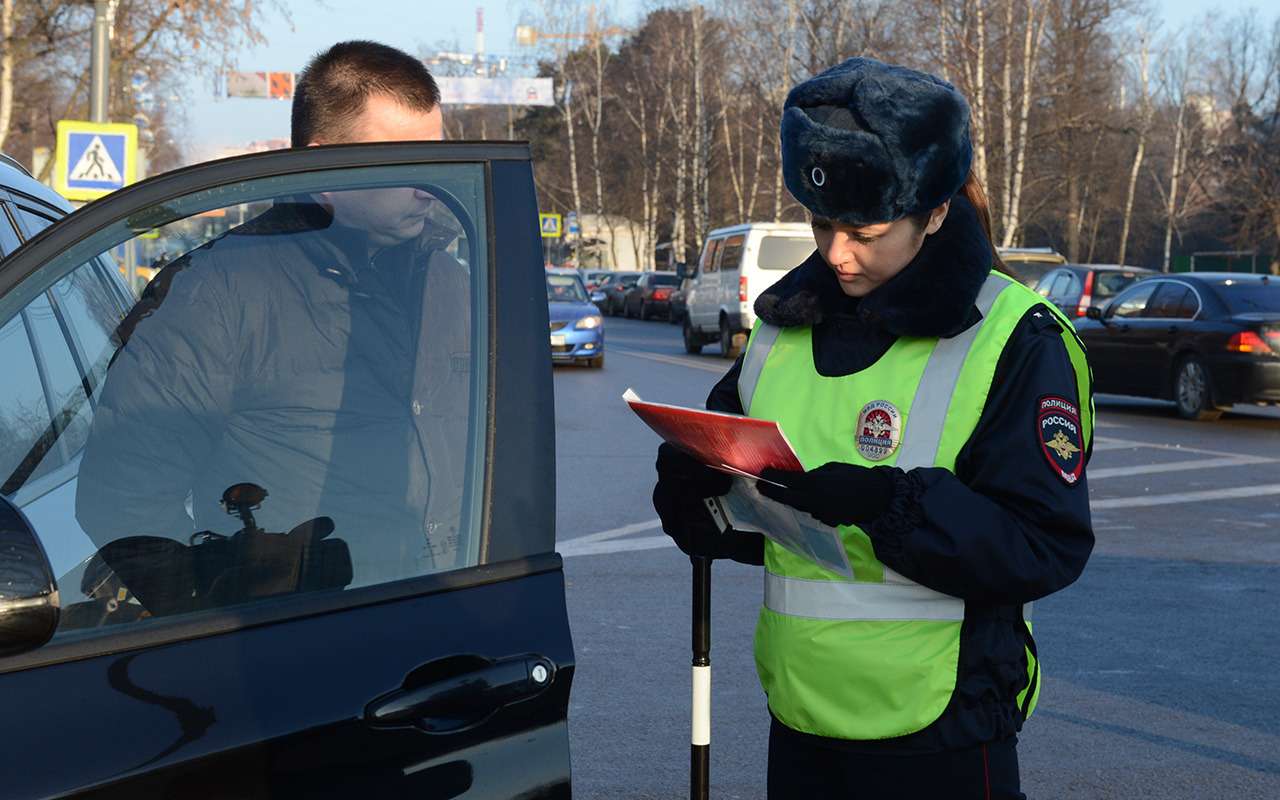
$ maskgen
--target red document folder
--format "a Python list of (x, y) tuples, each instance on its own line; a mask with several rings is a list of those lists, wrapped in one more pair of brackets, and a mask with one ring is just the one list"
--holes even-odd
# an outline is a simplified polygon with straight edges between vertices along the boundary
[(623, 397), (637, 415), (663, 439), (679, 447), (709, 466), (731, 474), (757, 477), (766, 467), (787, 471), (805, 471), (789, 442), (776, 422), (736, 415), (644, 401), (629, 388)]

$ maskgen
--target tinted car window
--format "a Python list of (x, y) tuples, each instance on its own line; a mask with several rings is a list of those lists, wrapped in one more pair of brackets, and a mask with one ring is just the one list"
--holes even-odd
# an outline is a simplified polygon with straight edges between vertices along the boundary
[(1109, 316), (1124, 317), (1139, 317), (1144, 316), (1145, 309), (1150, 298), (1156, 287), (1156, 281), (1135, 287), (1117, 297), (1109, 308)]
[(23, 205), (15, 204), (15, 209), (20, 222), (25, 229), (26, 238), (32, 237), (55, 222), (50, 216), (36, 211)]
[(24, 315), (18, 315), (0, 327), (0, 358), (6, 375), (0, 394), (0, 480), (6, 480), (21, 468), (26, 460), (34, 461), (27, 470), (38, 468), (43, 454), (36, 446), (49, 427), (51, 419), (50, 405), (46, 397), (30, 342)]
[(757, 258), (757, 267), (767, 270), (789, 270), (801, 264), (814, 252), (816, 245), (812, 237), (766, 236), (761, 241)]
[(18, 248), (21, 241), (8, 216), (4, 210), (9, 209), (11, 213), (16, 213), (8, 203), (0, 203), (0, 257), (4, 256)]
[(1109, 272), (1095, 272), (1094, 282), (1092, 292), (1095, 299), (1110, 298), (1134, 282), (1138, 277), (1136, 273)]
[(673, 274), (656, 274), (650, 277), (649, 286), (674, 286), (679, 285), (680, 279)]
[(712, 239), (704, 248), (701, 266), (703, 273), (715, 272), (719, 269), (717, 257), (723, 243), (724, 239)]
[(1178, 318), (1185, 303), (1185, 298), (1191, 291), (1183, 284), (1163, 280), (1148, 303), (1145, 316), (1156, 318)]
[[(125, 220), (107, 226), (44, 265), (0, 301), (4, 381), (0, 404), (6, 432), (0, 464), (13, 474), (41, 432), (52, 428), (51, 448), (71, 471), (72, 491), (47, 493), (26, 506), (40, 536), (74, 568), (58, 576), (63, 599), (62, 635), (87, 635), (111, 626), (260, 601), (281, 595), (364, 586), (472, 566), (480, 561), (480, 520), (485, 452), (488, 265), (484, 170), (480, 165), (456, 163), (339, 170), (244, 182), (217, 192), (178, 198), (145, 212), (159, 221), (151, 240), (176, 253), (188, 242), (209, 240), (210, 225), (223, 226), (212, 244), (171, 262), (171, 282), (162, 302), (136, 308), (115, 333), (120, 311), (104, 288), (99, 258), (137, 236)], [(201, 212), (251, 201), (263, 210), (240, 225)], [(375, 252), (347, 246), (351, 227), (386, 243)], [(40, 473), (31, 469), (4, 488), (20, 502)], [(31, 374), (37, 357), (48, 363), (45, 387)], [(35, 337), (35, 355), (25, 339), (28, 326)], [(325, 191), (331, 206), (310, 200)], [(49, 406), (61, 413), (51, 427)]]
[(1264, 312), (1280, 312), (1280, 281), (1255, 282), (1251, 281), (1224, 281), (1214, 286), (1232, 313)]
[(719, 268), (726, 271), (739, 269), (741, 265), (745, 239), (745, 235), (740, 234), (729, 237), (725, 240)]

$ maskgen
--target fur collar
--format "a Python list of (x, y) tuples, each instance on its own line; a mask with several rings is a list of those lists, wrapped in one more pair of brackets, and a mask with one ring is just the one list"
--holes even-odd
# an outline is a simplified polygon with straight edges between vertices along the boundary
[(851, 314), (860, 321), (899, 336), (949, 337), (969, 327), (975, 312), (973, 304), (992, 266), (993, 255), (974, 208), (963, 194), (954, 196), (947, 218), (938, 232), (927, 237), (918, 255), (903, 271), (865, 298), (856, 301), (844, 295), (831, 269), (816, 251), (809, 258), (760, 295), (754, 306), (757, 317), (770, 324), (785, 327), (816, 325), (836, 315)]

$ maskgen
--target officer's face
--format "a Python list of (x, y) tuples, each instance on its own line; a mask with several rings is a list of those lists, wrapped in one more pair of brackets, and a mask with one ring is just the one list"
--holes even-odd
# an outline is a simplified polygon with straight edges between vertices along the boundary
[[(379, 248), (394, 245), (414, 238), (421, 234), (430, 208), (437, 202), (431, 194), (409, 187), (328, 193), (324, 193), (323, 199), (331, 207), (337, 224), (367, 232), (371, 246)], [(417, 141), (443, 139), (442, 115), (439, 106), (425, 112), (405, 107), (389, 96), (376, 94), (367, 100), (363, 113), (346, 133), (335, 140), (343, 142)], [(312, 144), (325, 144), (324, 140)]]
[(918, 254), (926, 235), (936, 232), (945, 218), (948, 206), (944, 205), (932, 213), (927, 224), (922, 228), (915, 219), (906, 218), (891, 222), (857, 227), (815, 217), (812, 226), (818, 251), (835, 273), (843, 292), (850, 297), (864, 297), (898, 274)]

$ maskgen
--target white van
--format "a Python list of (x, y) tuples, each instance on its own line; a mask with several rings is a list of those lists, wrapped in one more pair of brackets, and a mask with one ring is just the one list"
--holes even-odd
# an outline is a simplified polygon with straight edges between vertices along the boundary
[(684, 318), (684, 343), (687, 353), (699, 353), (704, 345), (718, 341), (724, 358), (737, 358), (755, 321), (754, 302), (762, 292), (811, 255), (816, 247), (811, 228), (808, 223), (748, 223), (714, 230), (708, 236), (695, 271), (685, 280), (687, 313)]

